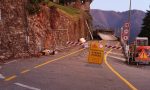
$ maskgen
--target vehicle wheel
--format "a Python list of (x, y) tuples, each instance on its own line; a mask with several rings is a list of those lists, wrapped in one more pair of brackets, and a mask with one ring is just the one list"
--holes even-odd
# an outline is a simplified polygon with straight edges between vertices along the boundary
[(125, 63), (129, 64), (129, 60), (126, 60)]
[(129, 66), (131, 63), (132, 65), (132, 59), (130, 57), (127, 62)]
[(136, 66), (138, 67), (139, 66), (139, 62), (136, 62)]

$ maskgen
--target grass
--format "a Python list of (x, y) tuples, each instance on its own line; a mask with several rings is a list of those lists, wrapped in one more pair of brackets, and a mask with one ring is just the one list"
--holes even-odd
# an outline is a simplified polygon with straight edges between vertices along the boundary
[(80, 9), (72, 8), (74, 7), (64, 6), (51, 2), (49, 2), (48, 5), (49, 7), (54, 6), (55, 6), (60, 9), (64, 11), (68, 14), (71, 15), (78, 15), (82, 12), (81, 11)]

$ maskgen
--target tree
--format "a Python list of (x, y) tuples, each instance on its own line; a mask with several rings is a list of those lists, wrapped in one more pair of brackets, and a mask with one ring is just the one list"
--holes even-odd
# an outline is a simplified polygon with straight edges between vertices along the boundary
[(139, 35), (139, 37), (148, 37), (149, 41), (149, 46), (150, 44), (150, 11), (148, 9), (145, 17), (143, 20), (142, 29), (142, 30)]

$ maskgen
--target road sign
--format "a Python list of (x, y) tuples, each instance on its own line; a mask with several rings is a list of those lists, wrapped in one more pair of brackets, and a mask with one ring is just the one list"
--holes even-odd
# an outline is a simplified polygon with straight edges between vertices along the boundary
[(97, 41), (93, 41), (95, 42), (91, 42), (89, 52), (88, 61), (89, 63), (98, 64), (102, 64), (104, 57), (104, 45), (101, 43)]
[(135, 60), (136, 62), (140, 62), (145, 63), (145, 64), (150, 63), (150, 46), (137, 46), (136, 51), (135, 49), (136, 53)]
[(126, 41), (129, 39), (129, 35), (130, 25), (127, 21), (127, 23), (125, 23), (122, 29), (123, 29), (122, 36), (123, 40)]
[(128, 29), (125, 29), (124, 32), (125, 35), (128, 35), (129, 31)]
[(123, 38), (126, 42), (128, 40), (128, 36), (124, 36)]
[(124, 25), (125, 28), (129, 28), (130, 26), (130, 25), (127, 21)]
[(143, 59), (147, 59), (148, 57), (148, 56), (144, 49), (143, 48), (140, 54), (139, 53), (139, 58)]

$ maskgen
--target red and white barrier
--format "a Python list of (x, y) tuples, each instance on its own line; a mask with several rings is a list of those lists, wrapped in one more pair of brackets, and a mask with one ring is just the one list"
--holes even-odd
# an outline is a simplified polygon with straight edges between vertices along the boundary
[(123, 48), (121, 47), (108, 45), (105, 45), (106, 48), (115, 49), (121, 50)]
[(68, 46), (74, 46), (83, 45), (83, 43), (79, 42), (73, 42), (69, 41), (65, 44)]

